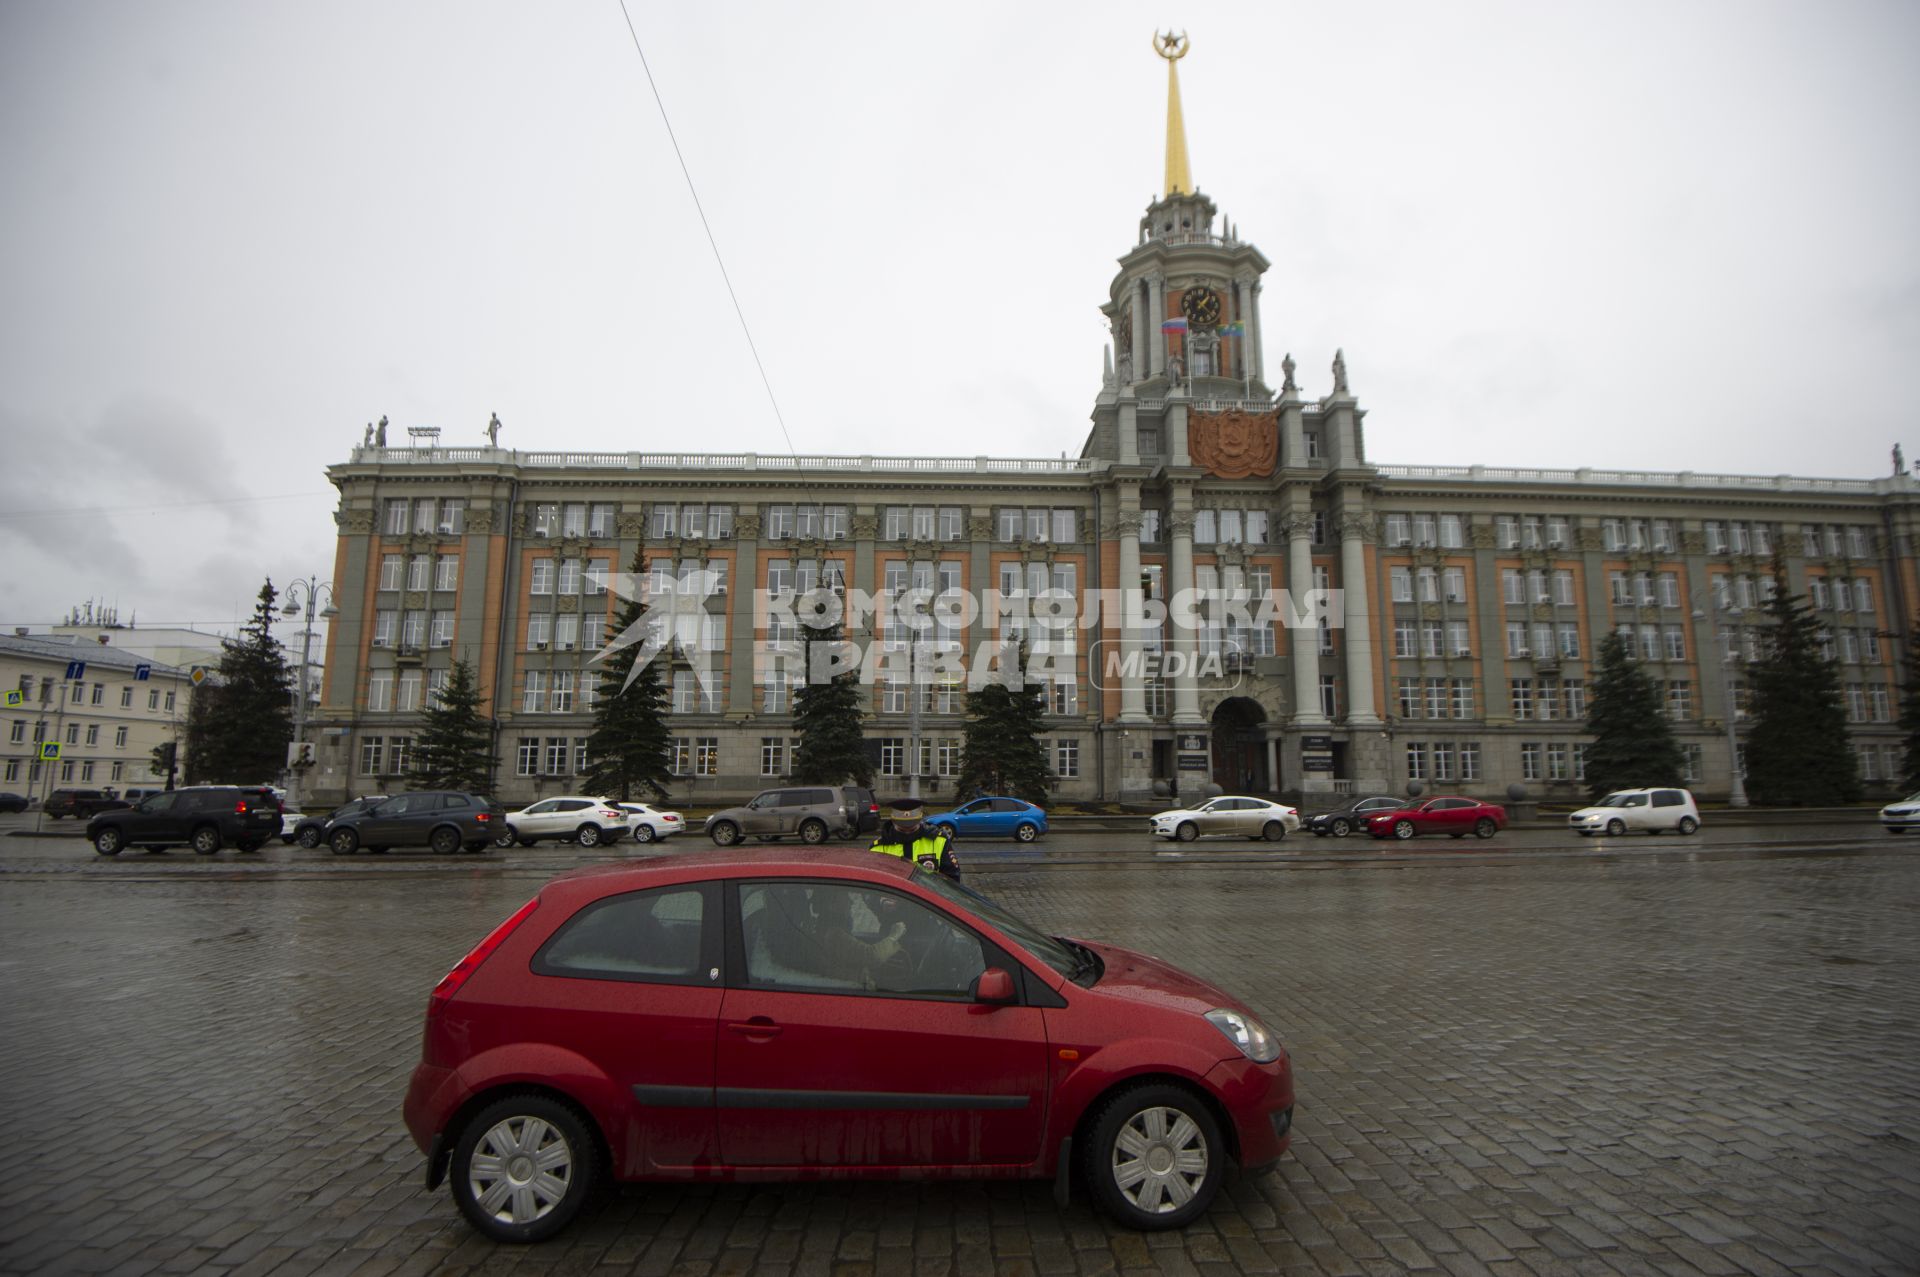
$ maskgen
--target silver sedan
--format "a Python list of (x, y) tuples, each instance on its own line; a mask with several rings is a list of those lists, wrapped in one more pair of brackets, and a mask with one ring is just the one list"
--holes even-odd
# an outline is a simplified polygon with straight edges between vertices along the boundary
[(1177, 809), (1157, 814), (1151, 818), (1150, 827), (1154, 835), (1185, 842), (1201, 837), (1241, 837), (1255, 840), (1280, 841), (1298, 829), (1300, 821), (1297, 809), (1265, 799), (1241, 796), (1220, 796), (1194, 808)]

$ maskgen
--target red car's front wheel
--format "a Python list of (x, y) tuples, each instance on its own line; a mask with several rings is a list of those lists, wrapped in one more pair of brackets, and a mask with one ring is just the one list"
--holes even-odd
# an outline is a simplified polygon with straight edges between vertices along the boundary
[(1402, 840), (1410, 839), (1415, 836), (1416, 831), (1412, 822), (1407, 820), (1399, 820), (1393, 824), (1393, 837)]

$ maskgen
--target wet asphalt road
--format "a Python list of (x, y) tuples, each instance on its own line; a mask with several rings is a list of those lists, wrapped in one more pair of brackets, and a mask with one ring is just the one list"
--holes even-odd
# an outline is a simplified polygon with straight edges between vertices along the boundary
[(1702, 836), (1584, 840), (1557, 829), (1510, 831), (1486, 843), (1329, 841), (1163, 843), (1127, 833), (1055, 835), (1037, 845), (968, 845), (974, 883), (1047, 928), (1149, 950), (1230, 988), (1258, 1009), (1293, 1051), (1301, 1100), (1293, 1150), (1274, 1174), (1237, 1181), (1204, 1220), (1177, 1234), (1119, 1231), (1077, 1201), (1061, 1213), (1043, 1183), (622, 1188), (561, 1240), (532, 1250), (500, 1250), (472, 1235), (444, 1193), (419, 1188), (420, 1158), (398, 1121), (427, 991), (448, 965), (555, 871), (654, 851), (546, 846), (443, 859), (420, 852), (342, 858), (275, 845), (257, 854), (96, 856), (80, 839), (0, 837), (0, 1123), (15, 1136), (12, 1172), (0, 1178), (0, 1271), (515, 1271), (699, 1272), (1913, 1273), (1920, 1268), (1920, 848), (1857, 818), (1849, 824), (1710, 827)]

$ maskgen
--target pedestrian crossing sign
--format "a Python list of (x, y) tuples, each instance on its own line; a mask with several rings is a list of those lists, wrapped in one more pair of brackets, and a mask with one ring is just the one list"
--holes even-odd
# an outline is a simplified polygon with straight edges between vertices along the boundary
[(24, 693), (16, 688), (7, 690), (4, 694), (4, 703), (6, 707), (11, 708), (22, 706), (25, 700)]
[(57, 742), (43, 742), (39, 749), (39, 757), (41, 761), (58, 761), (61, 756), (62, 745)]

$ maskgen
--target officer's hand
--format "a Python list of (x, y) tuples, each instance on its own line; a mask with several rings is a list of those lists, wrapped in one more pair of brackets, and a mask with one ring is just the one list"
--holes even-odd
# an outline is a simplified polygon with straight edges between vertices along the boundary
[(884, 938), (872, 944), (871, 953), (876, 961), (884, 962), (900, 951), (901, 947), (900, 941), (905, 931), (905, 923), (895, 922)]

